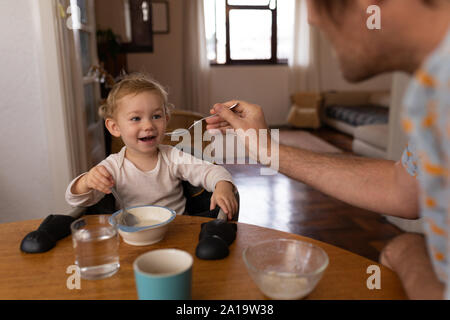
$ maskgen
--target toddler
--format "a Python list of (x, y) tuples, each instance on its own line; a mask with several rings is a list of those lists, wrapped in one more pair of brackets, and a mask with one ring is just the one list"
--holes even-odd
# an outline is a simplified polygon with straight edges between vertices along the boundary
[(174, 209), (178, 215), (184, 213), (186, 201), (183, 192), (181, 181), (185, 180), (195, 186), (200, 186), (212, 193), (210, 209), (214, 209), (217, 205), (226, 213), (229, 220), (236, 213), (238, 207), (231, 176), (225, 168), (204, 161), (194, 160), (193, 157), (171, 146), (160, 144), (164, 137), (170, 115), (167, 93), (161, 85), (145, 75), (136, 73), (127, 76), (113, 87), (104, 105), (100, 107), (99, 113), (105, 120), (105, 126), (114, 137), (121, 137), (125, 145), (119, 153), (112, 154), (89, 171), (75, 178), (69, 185), (66, 191), (66, 200), (70, 205), (86, 207), (93, 205), (107, 194), (111, 193), (110, 189), (114, 185), (127, 207), (142, 205), (159, 205)]

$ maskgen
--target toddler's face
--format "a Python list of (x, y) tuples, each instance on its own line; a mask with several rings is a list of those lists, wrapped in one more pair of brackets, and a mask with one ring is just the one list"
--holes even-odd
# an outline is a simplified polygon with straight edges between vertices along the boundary
[(145, 92), (135, 95), (128, 95), (120, 99), (118, 103), (118, 107), (112, 125), (112, 130), (107, 126), (111, 133), (116, 137), (120, 136), (129, 150), (144, 154), (153, 153), (164, 138), (168, 117), (165, 112), (162, 99), (157, 93), (151, 92)]

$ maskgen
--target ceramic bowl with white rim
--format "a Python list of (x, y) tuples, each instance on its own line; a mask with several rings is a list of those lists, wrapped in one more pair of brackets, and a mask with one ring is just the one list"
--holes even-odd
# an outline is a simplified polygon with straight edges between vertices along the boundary
[[(138, 206), (126, 208), (128, 212), (133, 214), (138, 219), (139, 223), (133, 226), (126, 226), (118, 223), (118, 230), (125, 243), (132, 245), (139, 246), (150, 245), (161, 241), (164, 237), (168, 229), (169, 225), (174, 219), (176, 215), (175, 211), (166, 207), (151, 205), (147, 205), (143, 206)], [(111, 223), (122, 213), (122, 209), (113, 214), (110, 218)]]

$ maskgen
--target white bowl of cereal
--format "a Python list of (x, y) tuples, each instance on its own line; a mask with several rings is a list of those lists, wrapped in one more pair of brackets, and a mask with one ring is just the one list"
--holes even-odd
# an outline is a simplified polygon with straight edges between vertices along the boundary
[[(138, 206), (127, 208), (125, 209), (137, 218), (138, 222), (135, 226), (128, 226), (120, 224), (117, 224), (118, 230), (125, 243), (132, 245), (139, 246), (150, 245), (161, 241), (164, 237), (169, 227), (170, 222), (174, 220), (176, 213), (175, 211), (166, 207), (151, 205), (147, 205), (143, 206)], [(119, 210), (112, 215), (110, 219), (111, 224), (115, 222), (121, 213), (122, 215), (122, 210)]]

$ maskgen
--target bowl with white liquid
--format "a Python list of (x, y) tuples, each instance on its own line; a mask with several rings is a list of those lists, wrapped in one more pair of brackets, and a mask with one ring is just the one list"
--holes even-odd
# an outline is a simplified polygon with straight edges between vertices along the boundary
[[(147, 205), (145, 206), (138, 206), (127, 208), (125, 209), (137, 218), (138, 223), (132, 226), (129, 226), (118, 224), (118, 231), (124, 242), (131, 245), (140, 246), (150, 245), (161, 241), (164, 237), (169, 227), (170, 222), (174, 220), (176, 215), (175, 211), (166, 207), (151, 205)], [(119, 210), (112, 215), (109, 222), (117, 221), (117, 217), (122, 214), (122, 210)]]
[(243, 259), (250, 275), (263, 294), (272, 299), (292, 300), (303, 298), (313, 291), (323, 274), (328, 265), (329, 261), (328, 254), (321, 248), (311, 243), (295, 240), (281, 239), (263, 241), (249, 246), (243, 251)]

